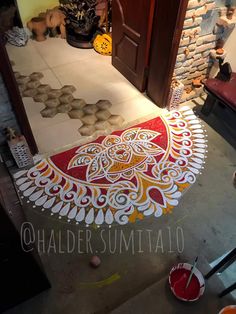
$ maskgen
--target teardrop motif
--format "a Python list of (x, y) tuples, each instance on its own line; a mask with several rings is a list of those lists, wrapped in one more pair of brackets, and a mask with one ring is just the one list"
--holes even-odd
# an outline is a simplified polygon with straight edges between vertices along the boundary
[(61, 208), (63, 205), (63, 201), (61, 201), (58, 203), (51, 209), (52, 213), (58, 213), (61, 209)]
[(52, 198), (51, 198), (45, 202), (46, 203), (42, 206), (46, 209), (50, 209), (53, 205), (56, 198), (54, 197)]
[(78, 211), (77, 208), (77, 206), (74, 206), (72, 210), (69, 212), (68, 217), (70, 219), (74, 219), (75, 218)]
[(25, 191), (23, 193), (24, 196), (27, 197), (31, 195), (36, 189), (38, 187), (34, 186), (32, 187), (31, 187)]
[(85, 208), (81, 208), (78, 213), (76, 217), (76, 221), (80, 222), (84, 220), (85, 214)]
[(36, 206), (42, 206), (47, 200), (48, 196), (47, 195), (43, 195), (43, 196), (36, 200), (35, 203)]
[(95, 223), (98, 225), (99, 225), (103, 224), (104, 220), (104, 214), (102, 209), (101, 208), (98, 212), (98, 213), (95, 219)]
[(19, 179), (15, 182), (17, 183), (15, 184), (20, 185), (24, 183), (28, 180), (28, 177), (24, 177)]
[(95, 209), (91, 208), (88, 213), (85, 219), (86, 224), (92, 224), (94, 221), (94, 210)]
[(30, 187), (33, 182), (31, 181), (24, 183), (20, 186), (19, 185), (19, 190), (22, 191), (24, 191)]
[(29, 200), (33, 202), (37, 200), (43, 193), (43, 190), (39, 190), (37, 191), (31, 195), (30, 194)]
[(68, 203), (61, 209), (60, 214), (62, 216), (66, 216), (68, 213), (70, 209), (70, 203)]
[(106, 212), (105, 217), (105, 222), (110, 225), (111, 224), (113, 223), (114, 219), (113, 215), (110, 209), (109, 208)]

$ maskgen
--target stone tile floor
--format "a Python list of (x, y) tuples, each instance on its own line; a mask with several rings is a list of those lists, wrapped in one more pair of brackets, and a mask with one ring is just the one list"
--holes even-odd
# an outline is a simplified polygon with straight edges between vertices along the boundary
[[(59, 149), (67, 148), (76, 145), (83, 135), (88, 135), (94, 132), (94, 126), (97, 121), (96, 118), (90, 116), (89, 119), (83, 117), (74, 119), (66, 112), (71, 110), (69, 103), (72, 95), (76, 99), (82, 99), (87, 105), (91, 104), (95, 104), (100, 100), (108, 100), (112, 105), (109, 109), (109, 113), (105, 112), (114, 123), (129, 122), (154, 112), (161, 113), (163, 110), (159, 108), (140, 92), (117, 71), (111, 64), (111, 58), (97, 54), (93, 49), (79, 49), (69, 46), (66, 41), (59, 38), (48, 38), (43, 42), (37, 42), (30, 39), (25, 47), (17, 47), (7, 44), (7, 50), (10, 58), (14, 63), (13, 70), (17, 73), (17, 77), (23, 97), (23, 100), (32, 130), (41, 154), (51, 154)], [(61, 90), (65, 86), (72, 85), (74, 88), (70, 95), (63, 97), (61, 108), (58, 99), (53, 102), (47, 99), (45, 90), (40, 89), (49, 87), (55, 91)], [(34, 84), (29, 77), (34, 72), (40, 73), (35, 79)], [(97, 128), (106, 128), (108, 124), (99, 122)], [(56, 111), (54, 106), (58, 105), (59, 110)], [(85, 114), (79, 111), (79, 116)], [(26, 86), (30, 83), (30, 89)], [(105, 115), (103, 121), (107, 120)], [(36, 93), (36, 89), (41, 91)], [(80, 120), (85, 118), (85, 122)]]

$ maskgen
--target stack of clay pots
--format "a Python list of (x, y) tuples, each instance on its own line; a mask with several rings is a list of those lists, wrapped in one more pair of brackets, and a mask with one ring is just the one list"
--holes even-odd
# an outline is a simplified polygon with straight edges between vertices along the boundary
[(33, 34), (33, 38), (37, 41), (42, 41), (46, 40), (46, 36), (49, 30), (50, 30), (52, 35), (55, 36), (57, 35), (57, 29), (59, 26), (60, 30), (60, 34), (61, 38), (65, 38), (65, 16), (63, 12), (57, 8), (55, 8), (42, 13), (40, 13), (38, 17), (33, 17), (27, 24), (27, 26)]

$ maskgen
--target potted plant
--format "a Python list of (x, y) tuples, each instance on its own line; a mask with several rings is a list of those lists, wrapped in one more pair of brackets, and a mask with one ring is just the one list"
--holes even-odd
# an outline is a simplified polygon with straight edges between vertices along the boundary
[(66, 16), (66, 34), (67, 42), (71, 45), (75, 47), (82, 48), (93, 48), (93, 40), (95, 36), (99, 31), (99, 27), (98, 26), (100, 17), (96, 15), (96, 8), (97, 0), (60, 0), (60, 8)]

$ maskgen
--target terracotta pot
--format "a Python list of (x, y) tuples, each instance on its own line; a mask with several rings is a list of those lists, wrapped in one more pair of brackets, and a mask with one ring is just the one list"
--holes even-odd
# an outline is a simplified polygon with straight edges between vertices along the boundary
[(198, 88), (202, 87), (201, 80), (200, 78), (196, 78), (198, 79), (194, 79), (192, 82), (193, 87)]
[(226, 16), (229, 20), (232, 20), (234, 15), (235, 8), (233, 7), (228, 7), (227, 11)]
[(217, 55), (223, 55), (224, 53), (224, 49), (222, 48), (218, 48), (216, 51)]
[(46, 40), (46, 38), (45, 34), (47, 30), (47, 28), (45, 18), (41, 17), (33, 17), (27, 24), (27, 26), (32, 32), (36, 41), (42, 41)]
[(55, 8), (51, 10), (47, 10), (45, 17), (46, 24), (49, 29), (51, 29), (52, 33), (57, 35), (57, 29), (59, 26), (60, 30), (60, 34), (61, 38), (65, 38), (66, 37), (65, 24), (65, 19), (66, 17), (64, 13), (60, 10), (56, 8)]

